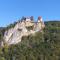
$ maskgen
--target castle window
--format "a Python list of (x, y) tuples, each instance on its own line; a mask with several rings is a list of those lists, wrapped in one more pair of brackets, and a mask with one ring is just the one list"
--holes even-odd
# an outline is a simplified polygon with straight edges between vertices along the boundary
[(22, 31), (22, 29), (18, 29), (18, 31)]

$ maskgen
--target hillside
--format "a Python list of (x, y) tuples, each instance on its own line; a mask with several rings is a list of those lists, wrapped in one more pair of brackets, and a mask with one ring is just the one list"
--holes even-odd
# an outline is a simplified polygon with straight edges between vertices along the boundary
[[(45, 22), (45, 27), (43, 31), (44, 32), (36, 32), (34, 36), (32, 35), (27, 36), (23, 36), (21, 42), (15, 45), (6, 46), (8, 45), (6, 43), (3, 48), (2, 46), (0, 49), (0, 60), (60, 60), (60, 21), (48, 21), (50, 22)], [(5, 28), (1, 29), (0, 30), (2, 33), (1, 32), (0, 37), (3, 37), (4, 31), (7, 29)], [(3, 38), (0, 38), (1, 41)], [(12, 27), (14, 25), (13, 23)]]
[(27, 36), (31, 34), (33, 35), (37, 32), (40, 31), (40, 32), (44, 29), (45, 25), (42, 19), (42, 17), (38, 17), (38, 20), (35, 22), (33, 18), (34, 17), (23, 17), (22, 19), (15, 24), (13, 26), (12, 23), (9, 27), (8, 25), (8, 29), (4, 32), (4, 37), (3, 37), (6, 44), (10, 45), (13, 44), (17, 44), (22, 41), (23, 40), (21, 40), (23, 36)]

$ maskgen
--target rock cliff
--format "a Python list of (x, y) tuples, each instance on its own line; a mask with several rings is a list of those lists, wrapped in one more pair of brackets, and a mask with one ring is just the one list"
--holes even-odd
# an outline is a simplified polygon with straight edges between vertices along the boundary
[(33, 18), (27, 18), (25, 17), (18, 22), (17, 23), (14, 27), (11, 28), (6, 31), (5, 31), (4, 35), (4, 39), (5, 43), (7, 43), (9, 45), (13, 44), (17, 44), (17, 43), (21, 42), (22, 35), (23, 36), (27, 36), (31, 34), (35, 34), (34, 33), (42, 30), (45, 26), (43, 20), (42, 22), (42, 17), (38, 17), (38, 21), (36, 22), (34, 22)]

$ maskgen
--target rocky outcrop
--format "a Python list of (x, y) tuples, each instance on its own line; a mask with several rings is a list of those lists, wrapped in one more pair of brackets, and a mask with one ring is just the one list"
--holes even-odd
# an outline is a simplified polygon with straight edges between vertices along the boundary
[[(23, 36), (27, 36), (31, 34), (33, 34), (38, 31), (40, 31), (45, 27), (44, 22), (43, 22), (41, 17), (38, 17), (38, 21), (36, 22), (35, 22), (29, 18), (26, 18), (21, 20), (16, 24), (14, 28), (13, 27), (11, 28), (7, 31), (5, 31), (4, 35), (4, 39), (5, 43), (7, 43), (9, 45), (13, 44), (17, 44), (17, 43), (21, 42), (22, 35)], [(32, 30), (31, 28), (32, 26)]]

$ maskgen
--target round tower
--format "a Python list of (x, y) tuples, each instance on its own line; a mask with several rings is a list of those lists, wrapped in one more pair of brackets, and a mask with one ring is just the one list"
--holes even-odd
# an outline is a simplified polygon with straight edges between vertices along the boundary
[(31, 15), (30, 20), (33, 21), (34, 19), (33, 15), (32, 17)]
[(42, 17), (40, 15), (38, 18), (38, 22), (42, 22)]

